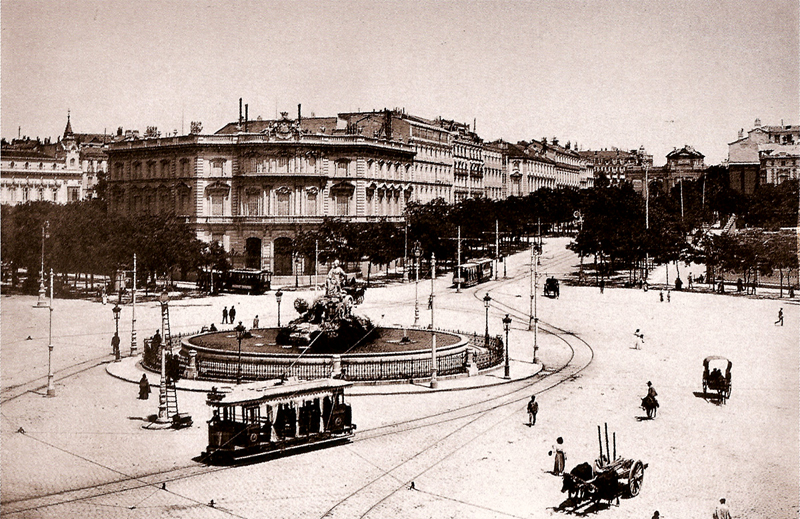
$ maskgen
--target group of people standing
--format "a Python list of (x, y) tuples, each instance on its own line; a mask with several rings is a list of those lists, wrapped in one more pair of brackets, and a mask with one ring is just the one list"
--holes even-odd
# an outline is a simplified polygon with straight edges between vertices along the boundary
[(234, 324), (235, 322), (236, 310), (234, 305), (231, 306), (229, 311), (227, 306), (223, 308), (222, 313), (222, 324)]

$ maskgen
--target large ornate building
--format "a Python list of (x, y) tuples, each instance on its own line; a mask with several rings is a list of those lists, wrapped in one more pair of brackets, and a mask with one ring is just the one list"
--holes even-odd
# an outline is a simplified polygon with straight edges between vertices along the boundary
[(19, 138), (3, 145), (0, 160), (0, 204), (15, 205), (32, 201), (47, 201), (63, 204), (69, 202), (83, 200), (95, 196), (95, 187), (100, 177), (105, 174), (107, 166), (106, 156), (103, 146), (111, 137), (103, 134), (82, 134), (73, 132), (69, 114), (63, 137), (54, 143), (37, 139)]
[(298, 265), (292, 258), (291, 242), (298, 232), (313, 229), (327, 215), (355, 222), (377, 221), (381, 216), (400, 223), (405, 206), (419, 184), (413, 180), (414, 147), (407, 142), (365, 135), (356, 131), (340, 118), (289, 118), (285, 112), (281, 119), (270, 121), (243, 121), (229, 124), (213, 135), (194, 133), (185, 136), (132, 138), (109, 145), (109, 210), (129, 215), (155, 214), (173, 212), (186, 218), (203, 241), (219, 241), (232, 255), (235, 266), (272, 270), (276, 275), (295, 274), (298, 267), (305, 273), (313, 272), (313, 257)]
[(593, 165), (594, 177), (605, 176), (611, 185), (618, 185), (624, 182), (632, 182), (636, 188), (641, 181), (638, 172), (645, 168), (653, 169), (653, 155), (647, 154), (643, 146), (637, 150), (625, 151), (617, 148), (579, 151), (578, 155), (588, 163)]
[(752, 193), (759, 185), (767, 183), (776, 184), (791, 178), (798, 178), (798, 168), (800, 164), (798, 153), (798, 145), (800, 145), (800, 125), (763, 126), (760, 119), (755, 119), (754, 128), (748, 131), (746, 137), (743, 128), (739, 132), (737, 140), (729, 143), (728, 162), (730, 184), (733, 189), (746, 194)]
[(696, 150), (692, 146), (686, 145), (680, 149), (675, 149), (666, 156), (667, 161), (664, 167), (665, 172), (664, 177), (668, 187), (671, 188), (684, 181), (692, 180), (696, 181), (707, 169), (704, 163), (704, 155)]

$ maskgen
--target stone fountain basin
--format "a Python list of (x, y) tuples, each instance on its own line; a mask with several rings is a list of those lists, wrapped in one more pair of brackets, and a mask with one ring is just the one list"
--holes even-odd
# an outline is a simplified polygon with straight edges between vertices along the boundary
[[(379, 327), (379, 336), (361, 342), (346, 353), (352, 355), (382, 353), (409, 353), (432, 349), (432, 334), (430, 330), (411, 328), (407, 329)], [(275, 341), (279, 328), (260, 328), (249, 330), (253, 337), (243, 338), (241, 347), (243, 354), (290, 354), (314, 354), (313, 347), (309, 350), (303, 346), (278, 345)], [(221, 353), (238, 353), (238, 342), (234, 330), (205, 333), (184, 340), (184, 347), (195, 347), (204, 350), (216, 350)], [(437, 350), (456, 345), (464, 341), (459, 335), (437, 331)], [(343, 353), (349, 348), (343, 348)]]

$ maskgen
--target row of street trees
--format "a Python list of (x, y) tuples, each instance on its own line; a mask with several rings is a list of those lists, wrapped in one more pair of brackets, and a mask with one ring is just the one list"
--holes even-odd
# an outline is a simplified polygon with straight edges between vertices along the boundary
[(170, 216), (155, 216), (128, 218), (108, 214), (103, 200), (95, 199), (61, 205), (44, 202), (33, 202), (16, 206), (2, 206), (2, 257), (4, 264), (9, 266), (12, 285), (17, 286), (18, 269), (24, 269), (28, 272), (26, 289), (31, 292), (38, 284), (43, 248), (45, 268), (60, 274), (60, 285), (65, 286), (71, 282), (76, 287), (80, 278), (92, 285), (95, 274), (112, 277), (119, 269), (131, 270), (134, 252), (137, 256), (138, 277), (145, 285), (152, 284), (159, 278), (168, 280), (175, 270), (185, 273), (206, 266), (227, 267), (227, 256), (220, 245), (201, 243), (183, 219)]
[[(726, 271), (742, 272), (745, 276), (797, 269), (796, 236), (772, 231), (798, 224), (798, 181), (789, 181), (777, 186), (763, 186), (747, 197), (730, 190), (725, 168), (711, 167), (697, 182), (686, 182), (669, 190), (654, 181), (650, 186), (649, 203), (628, 184), (612, 188), (601, 178), (593, 189), (541, 189), (527, 196), (497, 201), (473, 197), (452, 206), (440, 199), (425, 204), (409, 203), (404, 227), (384, 220), (373, 223), (354, 223), (326, 218), (319, 229), (298, 233), (293, 243), (293, 252), (325, 263), (333, 259), (351, 263), (365, 261), (380, 266), (412, 254), (413, 245), (418, 244), (426, 261), (433, 252), (441, 263), (453, 265), (457, 258), (460, 227), (462, 262), (472, 257), (493, 257), (499, 240), (501, 256), (528, 243), (523, 238), (561, 230), (576, 233), (571, 247), (583, 259), (592, 257), (598, 277), (628, 268), (632, 282), (648, 258), (658, 263), (701, 262)], [(219, 244), (201, 243), (183, 219), (172, 216), (125, 218), (108, 214), (102, 199), (59, 205), (39, 201), (2, 209), (2, 257), (16, 279), (17, 268), (26, 268), (35, 288), (41, 259), (41, 231), (47, 220), (50, 224), (45, 241), (45, 264), (63, 275), (74, 274), (72, 280), (97, 274), (112, 276), (116, 270), (131, 268), (133, 254), (137, 253), (140, 281), (168, 278), (174, 273), (212, 267), (225, 272), (230, 266), (229, 257)], [(723, 222), (736, 213), (740, 223), (763, 229), (735, 236), (715, 237), (707, 231), (709, 224)]]

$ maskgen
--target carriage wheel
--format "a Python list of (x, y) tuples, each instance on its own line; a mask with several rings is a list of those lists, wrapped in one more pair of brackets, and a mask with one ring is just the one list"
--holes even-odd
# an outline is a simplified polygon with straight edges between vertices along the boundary
[(638, 459), (631, 467), (629, 474), (628, 489), (631, 497), (634, 497), (638, 495), (642, 486), (644, 473), (644, 464)]
[(726, 394), (726, 398), (729, 398), (731, 393), (732, 386), (733, 385), (729, 384), (728, 385), (725, 392)]

